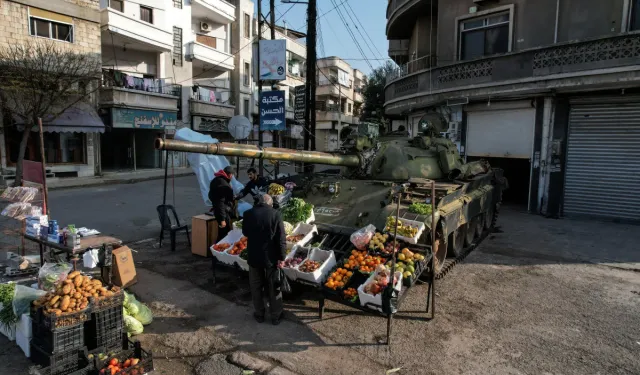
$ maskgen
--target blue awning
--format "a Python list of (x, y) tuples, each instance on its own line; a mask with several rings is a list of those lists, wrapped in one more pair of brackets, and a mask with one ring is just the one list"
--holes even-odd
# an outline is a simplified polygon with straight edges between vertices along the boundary
[[(104, 124), (94, 108), (88, 103), (84, 102), (80, 102), (65, 110), (62, 114), (52, 121), (47, 120), (47, 117), (43, 118), (43, 131), (48, 132), (80, 132), (87, 133), (96, 132), (103, 133), (105, 128)], [(24, 121), (19, 118), (15, 118), (19, 128), (24, 128)], [(33, 126), (33, 131), (38, 131), (37, 127)]]

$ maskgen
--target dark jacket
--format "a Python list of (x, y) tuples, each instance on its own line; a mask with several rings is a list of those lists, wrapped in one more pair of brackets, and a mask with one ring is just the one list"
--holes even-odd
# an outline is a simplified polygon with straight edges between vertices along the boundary
[(226, 221), (229, 226), (232, 215), (234, 202), (234, 195), (233, 190), (230, 184), (230, 180), (224, 171), (220, 171), (214, 174), (215, 178), (211, 182), (208, 197), (212, 204), (212, 209), (215, 219), (219, 222)]
[(252, 194), (253, 197), (256, 198), (256, 194), (252, 191), (255, 189), (259, 189), (269, 185), (269, 184), (265, 178), (261, 176), (260, 176), (254, 181), (255, 180), (250, 180), (245, 186), (239, 194), (239, 198), (243, 198), (244, 197), (248, 194)]
[(248, 263), (251, 267), (267, 268), (277, 265), (277, 262), (284, 260), (286, 253), (286, 234), (280, 212), (269, 206), (260, 202), (251, 209), (245, 212), (243, 216), (243, 234), (247, 237)]

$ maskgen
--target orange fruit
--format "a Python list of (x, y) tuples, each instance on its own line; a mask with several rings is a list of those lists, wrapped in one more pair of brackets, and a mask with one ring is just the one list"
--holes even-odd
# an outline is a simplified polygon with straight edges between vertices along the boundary
[(333, 281), (329, 281), (327, 284), (327, 287), (330, 288), (334, 288), (335, 284)]
[(354, 273), (350, 271), (346, 271), (348, 272), (346, 273), (348, 277), (351, 277), (353, 274)]
[(335, 281), (338, 282), (340, 282), (342, 280), (342, 276), (339, 275), (335, 277)]

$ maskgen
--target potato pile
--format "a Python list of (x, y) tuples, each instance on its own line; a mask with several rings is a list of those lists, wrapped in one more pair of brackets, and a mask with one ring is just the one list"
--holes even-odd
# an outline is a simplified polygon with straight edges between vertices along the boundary
[(50, 292), (33, 302), (34, 307), (38, 308), (43, 306), (45, 313), (59, 316), (67, 313), (71, 313), (81, 311), (85, 309), (89, 306), (89, 299), (92, 297), (96, 298), (113, 296), (118, 290), (109, 290), (103, 286), (100, 280), (92, 279), (88, 276), (84, 276), (78, 271), (74, 271), (69, 274), (65, 280), (57, 284), (54, 292)]

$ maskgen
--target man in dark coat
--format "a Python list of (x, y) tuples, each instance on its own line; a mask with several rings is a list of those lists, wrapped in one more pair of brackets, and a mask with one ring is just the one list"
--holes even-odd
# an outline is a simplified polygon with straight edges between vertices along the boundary
[(278, 326), (283, 316), (282, 294), (279, 286), (274, 281), (275, 272), (280, 272), (276, 269), (280, 266), (286, 255), (286, 236), (282, 219), (280, 213), (272, 207), (273, 203), (272, 199), (268, 194), (258, 196), (256, 205), (251, 209), (245, 212), (243, 216), (243, 233), (248, 239), (247, 243), (250, 287), (255, 310), (254, 317), (259, 322), (264, 322), (265, 316), (264, 293), (268, 293), (272, 323)]
[(228, 166), (214, 174), (214, 178), (211, 182), (208, 197), (212, 204), (212, 211), (219, 227), (218, 232), (218, 237), (216, 242), (224, 238), (231, 229), (231, 223), (230, 221), (233, 215), (234, 205), (234, 193), (230, 183), (233, 176), (233, 172), (232, 167)]
[(258, 189), (261, 189), (269, 185), (266, 179), (258, 174), (255, 168), (252, 167), (247, 170), (249, 180), (243, 189), (236, 197), (238, 200), (244, 197), (248, 194), (252, 195), (255, 201), (258, 195)]

